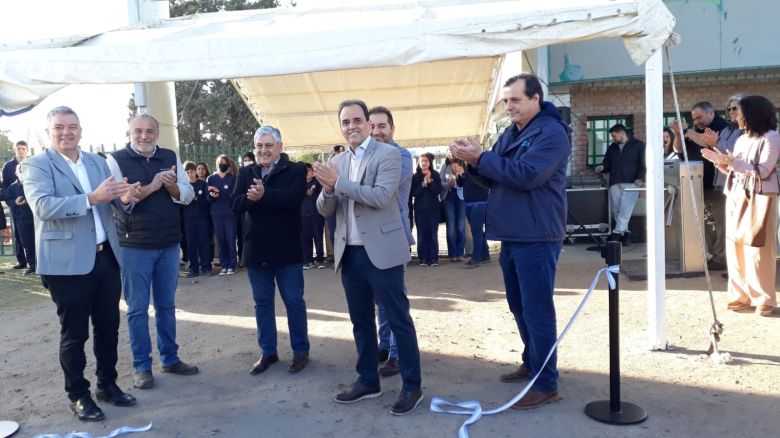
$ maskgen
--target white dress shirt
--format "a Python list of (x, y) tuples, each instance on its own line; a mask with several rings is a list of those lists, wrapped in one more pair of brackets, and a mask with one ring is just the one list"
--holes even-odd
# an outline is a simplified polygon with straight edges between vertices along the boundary
[[(361, 234), (357, 226), (355, 219), (354, 207), (355, 201), (349, 198), (348, 203), (348, 210), (346, 244), (359, 246), (363, 245)], [(368, 136), (353, 152), (351, 147), (347, 150), (350, 156), (349, 180), (354, 182), (358, 181), (358, 173), (366, 148), (372, 137)]]
[[(78, 157), (75, 163), (68, 157), (61, 153), (55, 148), (54, 148), (65, 160), (78, 179), (82, 189), (83, 193), (88, 194), (94, 191), (90, 183), (86, 167), (83, 161), (81, 151), (78, 149)], [(99, 214), (96, 208), (92, 208), (88, 198), (86, 199), (87, 209), (92, 212), (93, 218), (95, 224), (96, 240), (96, 245), (105, 242), (107, 238), (105, 229), (102, 224)]]

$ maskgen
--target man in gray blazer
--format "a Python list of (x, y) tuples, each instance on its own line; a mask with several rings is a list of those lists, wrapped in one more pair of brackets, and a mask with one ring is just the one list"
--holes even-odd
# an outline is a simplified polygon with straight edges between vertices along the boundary
[(83, 377), (86, 361), (84, 345), (89, 336), (89, 321), (91, 317), (94, 333), (93, 339), (98, 381), (96, 395), (98, 399), (119, 406), (135, 404), (135, 398), (121, 390), (116, 383), (117, 346), (119, 322), (119, 300), (121, 291), (118, 238), (109, 202), (120, 208), (135, 201), (140, 186), (112, 178), (104, 158), (82, 151), (78, 146), (82, 133), (78, 116), (69, 107), (56, 107), (48, 115), (48, 132), (52, 146), (22, 163), (22, 177), (25, 183), (25, 194), (34, 216), (36, 252), (38, 257), (37, 272), (49, 290), (61, 323), (59, 357), (65, 377), (65, 389), (71, 402), (70, 409), (81, 421), (101, 421), (105, 415), (90, 396), (90, 382)]
[(391, 408), (392, 415), (403, 415), (414, 409), (422, 400), (420, 364), (416, 333), (409, 311), (409, 303), (404, 290), (404, 266), (410, 259), (408, 243), (397, 201), (401, 166), (400, 152), (394, 147), (370, 138), (369, 114), (365, 103), (358, 100), (349, 100), (341, 103), (339, 113), (341, 131), (350, 146), (347, 152), (334, 157), (327, 165), (317, 163), (313, 164), (315, 176), (324, 187), (316, 204), (322, 216), (336, 215), (337, 225), (334, 238), (335, 268), (340, 269), (358, 354), (356, 369), (359, 377), (350, 389), (336, 395), (334, 402), (348, 404), (382, 395), (378, 372), (378, 350), (374, 306), (375, 299), (384, 306), (391, 328), (397, 339), (403, 387), (398, 399)]

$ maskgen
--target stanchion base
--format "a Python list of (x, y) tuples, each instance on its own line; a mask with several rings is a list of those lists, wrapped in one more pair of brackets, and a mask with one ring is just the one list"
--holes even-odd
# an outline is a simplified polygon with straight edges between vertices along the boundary
[(597, 401), (587, 404), (584, 410), (587, 415), (595, 420), (609, 424), (622, 425), (628, 425), (641, 423), (647, 419), (647, 414), (644, 409), (632, 403), (624, 402), (620, 402), (620, 411), (612, 411), (610, 405), (610, 400), (604, 400), (602, 401)]

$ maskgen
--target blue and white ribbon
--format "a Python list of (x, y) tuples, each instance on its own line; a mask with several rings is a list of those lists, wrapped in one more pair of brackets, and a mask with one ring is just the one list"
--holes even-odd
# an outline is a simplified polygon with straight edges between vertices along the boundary
[(65, 435), (53, 434), (39, 434), (34, 436), (34, 438), (113, 438), (124, 434), (149, 431), (153, 425), (150, 422), (147, 426), (136, 428), (125, 426), (112, 431), (112, 432), (105, 436), (101, 437), (96, 437), (87, 432), (72, 432)]
[(469, 438), (467, 427), (476, 422), (484, 415), (491, 415), (500, 413), (506, 410), (523, 398), (533, 385), (557, 348), (576, 320), (597, 284), (600, 276), (604, 274), (609, 284), (610, 288), (614, 289), (616, 285), (613, 275), (619, 273), (619, 265), (612, 265), (601, 269), (597, 272), (588, 290), (564, 329), (548, 353), (541, 367), (523, 389), (509, 401), (497, 408), (484, 411), (478, 400), (473, 400), (456, 403), (448, 401), (438, 397), (433, 397), (430, 406), (430, 412), (446, 413), (460, 415), (469, 415), (469, 418), (461, 426), (458, 434), (459, 438)]

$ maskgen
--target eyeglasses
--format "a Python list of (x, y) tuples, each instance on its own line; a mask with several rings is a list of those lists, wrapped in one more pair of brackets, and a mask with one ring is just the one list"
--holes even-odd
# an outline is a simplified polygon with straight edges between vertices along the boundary
[(737, 106), (733, 106), (731, 107), (727, 107), (727, 110), (730, 111), (736, 111), (740, 108)]

